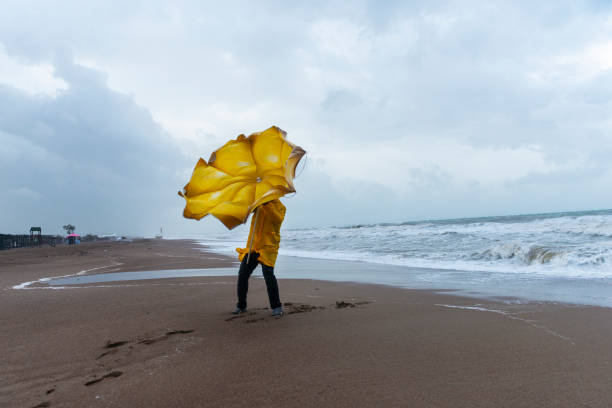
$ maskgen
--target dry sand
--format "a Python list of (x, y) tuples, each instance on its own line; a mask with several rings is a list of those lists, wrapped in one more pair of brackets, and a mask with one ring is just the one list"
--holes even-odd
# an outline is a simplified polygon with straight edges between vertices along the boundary
[(72, 274), (97, 267), (88, 273), (232, 266), (235, 260), (197, 250), (191, 241), (148, 241), (128, 243), (98, 243), (67, 247), (9, 250), (0, 253), (0, 405), (10, 407), (316, 407), (390, 406), (413, 407), (612, 407), (612, 309), (541, 303), (520, 304), (469, 299), (456, 296), (373, 285), (282, 279), (282, 271), (276, 271), (287, 315), (279, 320), (269, 316), (263, 279), (251, 279), (248, 313), (233, 319), (228, 313), (235, 303), (235, 276), (167, 279), (96, 284), (83, 288), (58, 290), (46, 289), (14, 290), (11, 286), (45, 277)]

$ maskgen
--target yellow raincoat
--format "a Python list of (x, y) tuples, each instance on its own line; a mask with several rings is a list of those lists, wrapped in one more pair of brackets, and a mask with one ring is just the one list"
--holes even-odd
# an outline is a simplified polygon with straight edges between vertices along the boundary
[[(285, 216), (286, 208), (277, 198), (263, 205), (259, 206), (256, 211), (260, 214), (253, 214), (251, 224), (249, 236), (247, 243), (247, 248), (237, 248), (236, 250), (239, 254), (240, 262), (249, 253), (249, 245), (252, 239), (252, 251), (260, 254), (258, 261), (265, 265), (273, 267), (277, 257), (280, 240), (280, 228)], [(254, 224), (257, 220), (257, 225)]]

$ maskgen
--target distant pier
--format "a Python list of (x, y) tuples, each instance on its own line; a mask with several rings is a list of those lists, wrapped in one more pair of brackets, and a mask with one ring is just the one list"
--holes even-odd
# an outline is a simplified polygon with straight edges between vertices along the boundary
[(24, 234), (18, 235), (4, 234), (0, 234), (0, 250), (5, 250), (14, 248), (33, 247), (38, 247), (44, 245), (49, 245), (55, 247), (58, 237), (54, 235), (38, 235)]

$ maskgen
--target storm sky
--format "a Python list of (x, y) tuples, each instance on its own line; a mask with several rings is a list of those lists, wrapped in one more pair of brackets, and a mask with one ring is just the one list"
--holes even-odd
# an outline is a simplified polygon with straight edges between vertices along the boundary
[(283, 200), (287, 207), (286, 228), (390, 222), (425, 219), (612, 208), (612, 7), (606, 1), (437, 1), (393, 2), (369, 1), (108, 2), (37, 2), (4, 0), (0, 22), (0, 233), (25, 233), (32, 226), (43, 226), (43, 233), (59, 233), (66, 222), (76, 225), (78, 233), (153, 235), (163, 226), (167, 236), (194, 236), (224, 230), (213, 217), (198, 222), (181, 218), (184, 201), (176, 194), (188, 180), (198, 157), (206, 158), (229, 139), (276, 125), (288, 132), (288, 138), (308, 151), (307, 161), (295, 182), (298, 194)]

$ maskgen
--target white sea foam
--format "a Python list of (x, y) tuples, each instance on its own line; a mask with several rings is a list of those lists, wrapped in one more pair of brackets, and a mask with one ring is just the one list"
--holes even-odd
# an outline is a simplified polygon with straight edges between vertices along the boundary
[[(120, 263), (112, 260), (112, 263), (108, 265), (93, 268), (80, 271), (74, 274), (65, 275), (50, 277), (43, 278), (33, 281), (24, 282), (20, 284), (10, 287), (17, 290), (30, 289), (39, 288), (31, 286), (37, 283), (45, 283), (55, 279), (67, 278), (84, 275), (91, 271), (110, 268), (110, 267), (123, 265)], [(42, 288), (53, 289), (61, 289), (64, 287), (53, 287), (45, 286)]]
[[(546, 276), (596, 278), (612, 277), (612, 210), (605, 211), (501, 217), (491, 217), (457, 220), (429, 221), (397, 224), (284, 230), (280, 254), (301, 257), (360, 261), (403, 266), (473, 271), (531, 274)], [(235, 247), (244, 247), (248, 230), (244, 228), (204, 241), (211, 249), (228, 254), (234, 254)]]
[(508, 313), (502, 310), (486, 308), (478, 305), (474, 306), (461, 306), (457, 305), (439, 304), (435, 304), (435, 306), (437, 306), (447, 308), (464, 310), (479, 311), (490, 312), (498, 314), (507, 315)]

